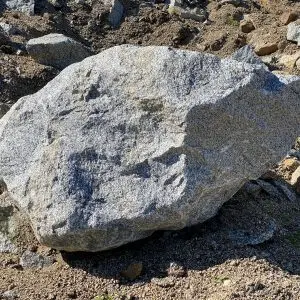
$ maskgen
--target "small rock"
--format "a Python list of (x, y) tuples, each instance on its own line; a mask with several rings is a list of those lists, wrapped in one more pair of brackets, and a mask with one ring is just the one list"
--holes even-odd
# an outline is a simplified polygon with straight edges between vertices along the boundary
[(207, 19), (207, 13), (204, 9), (197, 7), (190, 7), (186, 5), (183, 4), (183, 1), (179, 0), (171, 0), (168, 10), (168, 11), (171, 15), (174, 14), (178, 15), (183, 18), (188, 19), (192, 19), (196, 21), (203, 22)]
[(172, 277), (166, 277), (164, 278), (152, 278), (151, 281), (152, 284), (165, 288), (174, 286), (175, 284), (175, 279)]
[(297, 42), (297, 43), (299, 47), (300, 41), (300, 24), (297, 22), (293, 22), (288, 25), (287, 36), (287, 40), (290, 41)]
[(52, 258), (46, 257), (43, 256), (37, 253), (26, 250), (22, 255), (20, 259), (20, 265), (25, 268), (39, 268), (46, 267), (52, 264), (53, 264), (54, 260)]
[(177, 277), (175, 278), (184, 277), (188, 274), (187, 273), (186, 269), (182, 266), (181, 266), (174, 262), (172, 262), (171, 261), (170, 266), (167, 271), (168, 272), (168, 276)]
[(123, 270), (120, 275), (127, 279), (132, 280), (134, 280), (141, 275), (143, 268), (143, 264), (140, 262), (136, 263), (133, 263), (128, 266), (126, 270)]
[(227, 39), (227, 35), (223, 34), (225, 35), (222, 35), (211, 43), (210, 46), (209, 46), (212, 51), (217, 51), (221, 50)]
[(299, 15), (295, 12), (284, 12), (280, 17), (280, 21), (283, 25), (287, 25), (292, 22), (296, 20), (297, 20), (298, 16)]
[(255, 27), (252, 21), (248, 19), (243, 19), (245, 20), (240, 21), (240, 30), (245, 33), (248, 33), (254, 30), (255, 28)]
[(37, 38), (29, 40), (26, 46), (26, 48), (30, 56), (31, 56), (37, 61), (42, 64), (52, 66), (59, 69), (62, 69), (73, 63), (78, 62), (89, 56), (91, 54), (88, 48), (73, 39), (63, 35), (54, 33), (55, 34), (50, 34)]
[(296, 63), (300, 57), (300, 52), (297, 52), (297, 53), (290, 55), (282, 55), (279, 59), (279, 64), (283, 65), (288, 68), (291, 69), (295, 67), (296, 65)]
[(266, 42), (262, 40), (258, 40), (254, 45), (254, 50), (257, 55), (261, 56), (268, 55), (277, 51), (278, 49), (278, 44), (275, 42)]

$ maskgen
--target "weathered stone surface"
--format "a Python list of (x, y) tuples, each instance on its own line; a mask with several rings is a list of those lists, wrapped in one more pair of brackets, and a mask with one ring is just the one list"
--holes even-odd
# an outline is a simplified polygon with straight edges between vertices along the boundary
[(59, 69), (62, 69), (73, 63), (78, 62), (91, 55), (91, 54), (87, 47), (76, 41), (71, 38), (67, 37), (62, 34), (58, 34), (49, 34), (41, 37), (29, 40), (26, 46), (28, 53), (36, 60), (40, 63), (46, 65), (52, 66)]
[(277, 77), (258, 64), (253, 65), (229, 59), (221, 60), (215, 56), (163, 47), (139, 47), (123, 45), (109, 49), (80, 63), (71, 65), (36, 94), (20, 99), (0, 121), (0, 171), (12, 196), (21, 208), (27, 211), (39, 241), (49, 247), (71, 251), (95, 251), (109, 249), (150, 235), (153, 231), (162, 229), (173, 230), (204, 221), (215, 215), (220, 206), (226, 201), (250, 178), (256, 178), (285, 155), (298, 133), (300, 121), (299, 77)]

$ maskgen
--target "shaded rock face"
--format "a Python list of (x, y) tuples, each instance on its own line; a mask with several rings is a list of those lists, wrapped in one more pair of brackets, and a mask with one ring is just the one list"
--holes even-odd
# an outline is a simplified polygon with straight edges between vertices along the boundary
[(148, 236), (155, 230), (168, 229), (178, 229), (204, 221), (215, 215), (220, 206), (226, 201), (250, 178), (256, 178), (284, 155), (297, 135), (300, 122), (299, 77), (277, 77), (258, 64), (253, 65), (229, 59), (221, 60), (216, 57), (195, 52), (175, 50), (167, 47), (139, 47), (124, 45), (112, 48), (67, 68), (36, 94), (21, 98), (0, 121), (0, 172), (11, 195), (28, 214), (36, 235), (40, 242), (50, 247), (70, 251), (97, 251), (112, 248)]
[(78, 42), (73, 39), (68, 37), (61, 34), (53, 33), (55, 34), (50, 34), (37, 38), (29, 40), (26, 46), (28, 53), (36, 60), (40, 63), (46, 65), (54, 67), (58, 69), (62, 69), (73, 63), (80, 61), (87, 57), (91, 55), (91, 54), (87, 47)]

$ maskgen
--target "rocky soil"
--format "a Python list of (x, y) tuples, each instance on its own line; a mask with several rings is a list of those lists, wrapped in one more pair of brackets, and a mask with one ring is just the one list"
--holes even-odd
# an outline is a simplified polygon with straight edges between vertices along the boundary
[[(199, 299), (215, 300), (228, 299), (264, 299), (277, 300), (300, 299), (300, 190), (298, 176), (300, 163), (299, 146), (297, 142), (291, 155), (257, 180), (248, 183), (223, 207), (215, 218), (198, 226), (175, 232), (158, 232), (148, 239), (114, 250), (95, 254), (58, 252), (40, 245), (34, 238), (30, 229), (25, 224), (18, 240), (20, 253), (0, 253), (0, 299), (100, 299), (104, 300), (121, 299)], [(54, 1), (36, 7), (35, 14), (30, 16), (19, 12), (3, 11), (0, 15), (0, 24), (10, 24), (10, 32), (0, 32), (0, 115), (4, 114), (20, 97), (37, 91), (60, 72), (55, 68), (39, 64), (28, 55), (25, 47), (26, 41), (51, 33), (62, 33), (82, 43), (96, 53), (113, 46), (126, 43), (141, 45), (162, 45), (212, 53), (224, 57), (229, 55), (245, 44), (250, 44), (273, 71), (299, 75), (300, 65), (296, 62), (300, 56), (297, 44), (286, 39), (288, 23), (295, 20), (291, 13), (297, 15), (300, 10), (300, 2), (283, 0), (239, 1), (200, 1), (208, 16), (205, 22), (182, 18), (168, 12), (168, 7), (163, 3), (150, 4), (131, 1), (126, 2), (126, 15), (119, 27), (113, 28), (107, 20), (108, 10), (100, 1), (91, 5), (78, 1), (74, 2)]]

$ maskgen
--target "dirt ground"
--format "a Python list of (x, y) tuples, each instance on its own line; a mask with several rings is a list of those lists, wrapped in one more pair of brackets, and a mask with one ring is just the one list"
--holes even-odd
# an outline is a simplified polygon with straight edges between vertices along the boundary
[[(237, 299), (300, 300), (300, 195), (289, 183), (294, 166), (284, 163), (276, 166), (259, 180), (247, 183), (229, 202), (224, 205), (216, 217), (203, 224), (180, 231), (155, 233), (152, 237), (114, 250), (100, 253), (63, 253), (39, 245), (30, 234), (30, 228), (26, 229), (20, 245), (21, 254), (0, 254), (0, 299), (80, 299), (84, 300), (147, 299), (151, 300), (170, 299), (228, 300)], [(223, 57), (230, 55), (246, 43), (252, 44), (261, 38), (268, 42), (277, 41), (282, 46), (270, 56), (281, 54), (294, 54), (297, 50), (297, 45), (286, 41), (287, 26), (280, 23), (280, 17), (284, 11), (300, 12), (300, 1), (275, 0), (247, 1), (230, 1), (226, 4), (213, 0), (208, 2), (202, 1), (209, 17), (205, 23), (184, 19), (168, 13), (166, 4), (140, 7), (138, 2), (131, 1), (127, 3), (126, 17), (119, 28), (112, 28), (107, 21), (107, 12), (99, 0), (93, 6), (71, 3), (63, 5), (58, 9), (51, 5), (39, 6), (34, 17), (14, 12), (5, 12), (0, 15), (0, 21), (12, 24), (17, 30), (5, 45), (0, 46), (0, 109), (7, 109), (22, 96), (36, 92), (60, 72), (56, 69), (38, 64), (27, 55), (24, 44), (30, 39), (53, 32), (60, 32), (72, 37), (90, 47), (95, 54), (118, 44), (164, 45), (185, 49), (208, 52)], [(21, 255), (26, 249), (51, 261), (47, 266), (23, 267), (20, 261)], [(245, 13), (250, 15), (256, 29), (247, 34), (240, 31), (239, 23)], [(290, 69), (278, 64), (275, 58), (271, 69), (299, 74), (297, 67)]]

